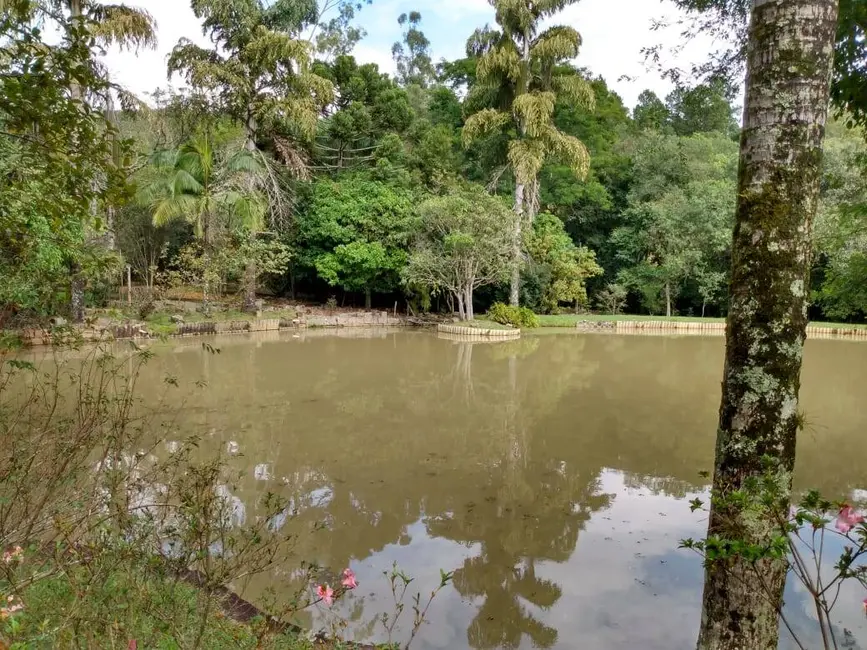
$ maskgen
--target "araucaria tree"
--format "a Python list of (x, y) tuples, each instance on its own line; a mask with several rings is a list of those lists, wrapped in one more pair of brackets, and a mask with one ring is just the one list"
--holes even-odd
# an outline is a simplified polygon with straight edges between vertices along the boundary
[[(260, 144), (268, 144), (275, 148), (296, 176), (307, 176), (306, 164), (296, 143), (308, 140), (315, 135), (320, 111), (333, 100), (333, 86), (329, 81), (312, 72), (312, 45), (297, 35), (318, 18), (315, 2), (284, 0), (268, 3), (261, 0), (192, 0), (192, 7), (196, 16), (203, 21), (203, 28), (216, 46), (212, 49), (204, 49), (184, 38), (178, 43), (169, 58), (168, 74), (183, 73), (190, 85), (214, 95), (222, 109), (243, 124), (246, 149), (257, 154), (266, 169), (272, 163), (259, 151)], [(276, 229), (285, 214), (287, 203), (281, 196), (283, 187), (274, 184), (275, 174), (262, 174), (256, 183), (269, 195), (271, 226)], [(246, 271), (245, 309), (254, 310), (257, 271), (252, 267)]]
[(585, 146), (576, 138), (558, 130), (552, 121), (557, 100), (593, 108), (594, 96), (591, 85), (566, 63), (578, 55), (582, 37), (569, 26), (553, 26), (541, 31), (541, 23), (577, 0), (489, 0), (495, 9), (499, 30), (487, 28), (475, 31), (468, 44), (468, 53), (478, 57), (477, 82), (472, 91), (479, 103), (488, 105), (468, 118), (462, 133), (465, 145), (489, 133), (505, 134), (508, 139), (508, 164), (515, 179), (514, 210), (518, 217), (513, 223), (510, 303), (517, 306), (520, 299), (520, 273), (523, 256), (523, 233), (525, 226), (532, 222), (539, 196), (538, 175), (546, 160), (557, 160), (570, 166), (579, 179), (584, 179), (589, 167), (589, 155)]
[(425, 286), (435, 291), (446, 291), (455, 299), (461, 320), (474, 320), (473, 293), (476, 288), (500, 282), (507, 278), (511, 265), (511, 222), (519, 217), (501, 199), (487, 194), (481, 187), (468, 186), (424, 201), (419, 208), (420, 226), (408, 264), (404, 270), (404, 279), (409, 283)]
[[(708, 544), (724, 550), (730, 541), (744, 548), (762, 548), (768, 544), (772, 521), (786, 520), (795, 457), (801, 365), (807, 318), (812, 223), (816, 211), (838, 12), (838, 0), (753, 0), (747, 55), (747, 80), (732, 265), (726, 359), (718, 435)], [(698, 646), (700, 650), (775, 649), (786, 574), (786, 558), (763, 555), (757, 562), (738, 554), (721, 553), (707, 558), (702, 621)], [(769, 474), (784, 498), (772, 503), (747, 503), (735, 497), (751, 483)]]

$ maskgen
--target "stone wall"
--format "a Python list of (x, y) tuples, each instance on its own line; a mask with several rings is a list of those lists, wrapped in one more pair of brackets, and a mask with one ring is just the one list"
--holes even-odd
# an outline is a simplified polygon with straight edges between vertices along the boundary
[(518, 339), (521, 335), (521, 329), (487, 329), (457, 325), (441, 324), (437, 326), (437, 331), (444, 334), (455, 335), (472, 339), (496, 339), (501, 340)]

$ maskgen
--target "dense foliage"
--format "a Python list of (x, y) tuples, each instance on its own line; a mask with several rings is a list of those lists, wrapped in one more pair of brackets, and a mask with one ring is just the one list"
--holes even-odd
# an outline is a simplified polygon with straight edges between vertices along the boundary
[[(49, 3), (20, 0), (2, 5), (0, 173), (9, 181), (0, 186), (0, 303), (5, 317), (40, 318), (64, 313), (77, 280), (87, 278), (89, 307), (103, 306), (112, 296), (98, 287), (119, 284), (119, 262), (130, 265), (134, 282), (154, 292), (177, 285), (221, 301), (242, 295), (249, 309), (264, 279), (272, 295), (353, 305), (463, 311), (464, 316), (511, 297), (537, 312), (591, 309), (612, 312), (724, 316), (736, 182), (738, 123), (734, 89), (719, 75), (661, 97), (645, 90), (631, 112), (605, 82), (575, 65), (581, 38), (572, 27), (548, 27), (566, 2), (495, 2), (496, 26), (469, 30), (466, 57), (435, 65), (419, 12), (396, 16), (404, 35), (392, 50), (399, 73), (393, 78), (348, 53), (364, 33), (352, 21), (360, 4), (193, 0), (192, 7), (215, 46), (207, 50), (182, 39), (169, 58), (169, 71), (183, 75), (189, 90), (155, 93), (153, 106), (138, 105), (103, 77), (100, 48), (115, 43), (136, 47), (152, 43), (153, 23), (146, 14), (83, 3), (84, 15), (74, 19), (67, 8), (57, 14), (64, 38), (50, 45), (39, 30)], [(856, 321), (867, 318), (867, 148), (862, 131), (845, 125), (849, 114), (859, 119), (860, 4), (843, 6), (836, 94), (849, 112), (829, 129), (820, 216), (815, 235), (812, 317)], [(475, 273), (453, 273), (466, 258), (478, 261)], [(124, 112), (110, 112), (110, 97), (123, 98)], [(302, 35), (314, 25), (319, 36), (311, 43)]]

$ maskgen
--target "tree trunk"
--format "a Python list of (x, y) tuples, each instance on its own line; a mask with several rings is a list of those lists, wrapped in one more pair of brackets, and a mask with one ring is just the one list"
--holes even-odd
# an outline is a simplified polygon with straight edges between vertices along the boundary
[(515, 307), (519, 306), (520, 300), (520, 272), (521, 268), (523, 243), (522, 238), (522, 226), (524, 212), (525, 194), (525, 187), (523, 183), (517, 182), (515, 190), (515, 197), (514, 210), (516, 214), (516, 218), (513, 233), (512, 249), (513, 261), (511, 272), (510, 293), (510, 305)]
[[(717, 496), (742, 488), (746, 479), (764, 475), (763, 458), (773, 458), (772, 470), (784, 492), (790, 489), (795, 457), (802, 350), (806, 332), (812, 222), (817, 206), (824, 134), (837, 18), (837, 0), (754, 0), (749, 36), (744, 121), (741, 145), (737, 215), (734, 232), (726, 356), (713, 488)], [(698, 650), (776, 650), (786, 568), (785, 562), (765, 560), (756, 565), (739, 558), (709, 562), (706, 572)], [(762, 545), (768, 540), (768, 517), (786, 517), (787, 502), (750, 513), (717, 500), (712, 505), (708, 534)]]
[[(86, 280), (81, 270), (80, 264), (76, 262), (70, 265), (70, 313), (72, 321), (78, 323), (83, 322), (85, 313), (85, 298)], [(81, 0), (70, 0), (69, 4), (70, 16), (74, 19), (82, 16), (82, 9)], [(74, 100), (83, 101), (83, 88), (77, 83), (73, 83), (70, 87), (70, 95)]]
[(257, 281), (258, 272), (255, 261), (250, 260), (245, 267), (244, 280), (244, 311), (250, 313), (256, 313)]
[(664, 290), (666, 305), (666, 315), (669, 319), (672, 315), (671, 302), (671, 294), (670, 283), (667, 279), (664, 286)]
[(245, 147), (247, 151), (252, 152), (256, 151), (255, 135), (258, 128), (258, 124), (254, 112), (254, 107), (252, 103), (247, 105), (247, 112), (244, 126), (245, 128)]
[(79, 263), (75, 262), (70, 265), (70, 316), (72, 321), (76, 323), (82, 323), (85, 318), (85, 299), (86, 279)]
[(365, 308), (366, 310), (370, 310), (372, 306), (372, 298), (371, 291), (369, 288), (365, 289)]
[(474, 320), (473, 295), (473, 290), (470, 284), (466, 289), (465, 294), (465, 312), (466, 320), (470, 321)]
[(464, 304), (464, 294), (459, 290), (455, 293), (458, 301), (458, 305), (459, 321), (466, 321), (465, 313)]

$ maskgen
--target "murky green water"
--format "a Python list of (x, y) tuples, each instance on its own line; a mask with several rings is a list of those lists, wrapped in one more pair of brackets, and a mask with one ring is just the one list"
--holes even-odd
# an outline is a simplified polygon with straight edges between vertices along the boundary
[[(420, 332), (346, 332), (273, 335), (269, 338), (228, 337), (209, 341), (222, 352), (208, 355), (197, 338), (154, 347), (159, 353), (140, 383), (147, 400), (163, 394), (163, 375), (174, 375), (182, 387), (168, 399), (186, 398), (173, 435), (203, 434), (203, 454), (236, 441), (240, 454), (230, 460), (243, 477), (234, 492), (242, 516), (257, 493), (268, 488), (293, 497), (302, 521), (325, 521), (328, 531), (303, 541), (302, 554), (334, 569), (352, 565), (362, 584), (339, 609), (358, 639), (383, 640), (381, 630), (372, 622), (381, 611), (391, 612), (391, 595), (381, 573), (396, 561), (425, 593), (438, 581), (438, 569), (455, 570), (455, 581), (434, 604), (415, 648), (556, 648), (665, 649), (693, 647), (700, 615), (701, 571), (699, 559), (677, 548), (679, 539), (704, 531), (703, 514), (691, 514), (686, 499), (706, 489), (697, 472), (711, 468), (723, 357), (723, 338), (618, 336), (544, 332), (516, 342), (490, 344), (457, 342)], [(807, 345), (801, 402), (810, 424), (799, 445), (798, 485), (863, 499), (867, 485), (867, 411), (863, 406), (867, 372), (867, 344), (815, 340)], [(860, 596), (845, 591), (834, 617), (858, 636), (867, 639)], [(788, 595), (788, 609), (797, 620), (807, 606), (801, 591), (792, 588)], [(262, 579), (280, 590), (281, 573)], [(207, 381), (207, 388), (183, 390), (198, 381)], [(315, 614), (312, 625), (325, 625), (324, 614)]]

